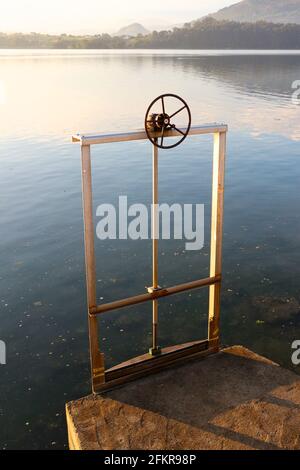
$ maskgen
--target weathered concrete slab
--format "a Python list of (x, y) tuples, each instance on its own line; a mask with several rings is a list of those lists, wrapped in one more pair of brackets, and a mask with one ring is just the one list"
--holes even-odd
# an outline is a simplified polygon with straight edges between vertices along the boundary
[(134, 449), (167, 450), (178, 449), (300, 449), (300, 376), (282, 368), (242, 347), (236, 346), (224, 350), (213, 356), (175, 367), (126, 385), (119, 389), (97, 396), (90, 396), (68, 403), (66, 407), (70, 448), (81, 450), (96, 449), (101, 450)]

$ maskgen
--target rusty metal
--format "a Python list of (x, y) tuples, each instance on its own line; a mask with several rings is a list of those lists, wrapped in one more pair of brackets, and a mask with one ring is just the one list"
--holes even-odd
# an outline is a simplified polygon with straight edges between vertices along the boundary
[[(177, 95), (171, 94), (163, 94), (152, 101), (147, 110), (145, 117), (145, 130), (148, 138), (154, 146), (163, 149), (170, 149), (176, 147), (182, 143), (188, 135), (191, 127), (191, 113), (188, 105), (182, 98)], [(187, 113), (187, 123), (185, 127), (179, 129), (171, 120), (185, 109)], [(167, 98), (172, 98), (178, 100), (181, 104), (175, 112), (171, 114), (167, 114), (165, 100)], [(169, 130), (175, 130), (182, 136), (175, 144), (169, 145), (165, 145), (165, 139)], [(161, 108), (160, 112), (156, 113), (151, 112), (157, 103), (160, 103)]]
[(156, 290), (152, 290), (152, 292), (138, 295), (104, 304), (92, 307), (89, 312), (91, 316), (96, 315), (143, 303), (149, 301), (151, 301), (192, 290), (210, 286), (217, 284), (221, 282), (221, 274), (211, 278), (206, 278), (165, 288), (161, 288)]

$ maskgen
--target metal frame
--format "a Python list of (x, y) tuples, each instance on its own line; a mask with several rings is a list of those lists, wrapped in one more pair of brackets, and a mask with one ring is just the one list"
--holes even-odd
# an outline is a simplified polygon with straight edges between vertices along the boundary
[[(83, 208), (84, 220), (84, 234), (87, 290), (90, 355), (92, 374), (92, 387), (94, 393), (100, 392), (161, 369), (175, 363), (194, 357), (203, 356), (217, 352), (219, 347), (220, 298), (221, 284), (223, 205), (226, 143), (227, 126), (223, 124), (208, 125), (191, 127), (189, 135), (214, 134), (212, 196), (210, 271), (210, 277), (166, 288), (159, 287), (158, 280), (158, 238), (156, 234), (156, 230), (158, 195), (158, 148), (153, 145), (153, 211), (152, 215), (153, 271), (152, 287), (147, 288), (148, 292), (143, 294), (105, 304), (97, 305), (96, 294), (96, 270), (94, 244), (93, 204), (92, 190), (91, 145), (119, 142), (143, 140), (148, 139), (145, 131), (116, 134), (82, 135), (74, 135), (71, 140), (81, 144)], [(153, 343), (149, 353), (138, 357), (105, 371), (104, 356), (99, 347), (97, 316), (106, 312), (142, 303), (148, 301), (152, 301), (153, 307)], [(158, 299), (205, 286), (209, 286), (209, 304), (208, 339), (160, 349), (157, 340), (158, 318)], [(164, 137), (174, 137), (181, 134), (175, 130), (168, 130)]]

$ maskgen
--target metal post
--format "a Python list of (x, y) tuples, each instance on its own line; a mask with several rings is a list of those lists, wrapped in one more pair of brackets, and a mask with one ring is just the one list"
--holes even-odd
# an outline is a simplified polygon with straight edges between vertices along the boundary
[[(93, 209), (92, 194), (92, 181), (91, 168), (90, 145), (81, 146), (82, 170), (82, 183), (83, 205), (84, 227), (85, 260), (86, 268), (87, 297), (88, 305), (88, 312), (97, 305), (96, 298), (96, 271), (95, 262), (94, 239)], [(99, 351), (98, 334), (98, 325), (97, 318), (89, 313), (88, 316), (90, 349), (90, 356), (92, 375), (93, 392), (100, 385), (105, 382), (104, 367), (104, 355)]]
[[(158, 148), (153, 144), (153, 154), (152, 169), (153, 173), (152, 178), (152, 261), (153, 279), (152, 292), (160, 289), (158, 285), (158, 247), (159, 231), (158, 208)], [(152, 348), (150, 348), (149, 353), (152, 355), (158, 355), (161, 351), (158, 345), (158, 300), (153, 300), (152, 336)]]
[[(214, 134), (213, 174), (212, 189), (211, 231), (211, 244), (210, 267), (210, 276), (221, 276), (222, 264), (222, 242), (223, 220), (224, 192), (225, 159), (226, 147), (226, 132), (219, 132)], [(209, 287), (209, 312), (208, 337), (210, 346), (219, 348), (220, 326), (220, 309), (221, 281)]]

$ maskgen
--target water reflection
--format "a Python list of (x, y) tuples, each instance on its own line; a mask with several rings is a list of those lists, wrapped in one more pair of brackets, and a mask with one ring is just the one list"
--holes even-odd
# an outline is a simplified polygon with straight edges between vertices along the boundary
[(299, 107), (291, 103), (292, 83), (300, 77), (300, 55), (275, 56), (233, 55), (206, 56), (194, 53), (131, 54), (99, 53), (58, 55), (39, 52), (22, 58), (18, 56), (0, 57), (1, 78), (6, 92), (6, 101), (0, 106), (5, 119), (1, 123), (2, 135), (10, 136), (65, 135), (79, 131), (86, 132), (127, 128), (129, 123), (131, 128), (142, 127), (142, 118), (147, 104), (154, 96), (167, 91), (172, 91), (184, 96), (191, 104), (194, 122), (227, 121), (231, 129), (246, 130), (256, 135), (273, 132), (296, 140), (300, 139), (300, 125), (297, 118)]
[[(224, 54), (205, 56), (193, 52), (131, 53), (26, 52), (0, 54), (0, 75), (7, 96), (0, 106), (1, 214), (0, 318), (2, 338), (7, 344), (7, 364), (1, 371), (1, 394), (0, 415), (5, 425), (0, 428), (0, 440), (4, 448), (63, 448), (67, 442), (64, 414), (64, 402), (83, 395), (90, 391), (85, 299), (79, 147), (70, 143), (70, 135), (76, 131), (88, 132), (141, 127), (146, 106), (158, 94), (169, 91), (182, 95), (191, 105), (194, 124), (212, 121), (225, 121), (230, 125), (226, 179), (224, 247), (224, 280), (222, 302), (222, 342), (229, 344), (241, 343), (291, 368), (291, 342), (299, 336), (300, 221), (299, 216), (299, 107), (292, 105), (289, 95), (292, 81), (300, 78), (300, 56), (232, 56)], [(184, 243), (177, 241), (160, 243), (161, 264), (159, 272), (161, 284), (174, 284), (207, 275), (209, 250), (209, 225), (212, 139), (192, 137), (176, 150), (162, 154), (160, 160), (160, 202), (204, 203), (206, 219), (205, 248), (198, 253), (184, 252)], [(151, 196), (151, 150), (147, 143), (104, 146), (93, 151), (95, 204), (116, 202), (119, 195), (127, 195), (129, 202), (149, 203)], [(100, 301), (142, 292), (151, 281), (151, 243), (119, 241), (96, 244), (97, 262), (97, 294)], [(100, 333), (108, 365), (145, 351), (150, 345), (151, 305), (144, 308), (114, 313), (101, 318)], [(160, 306), (160, 343), (164, 345), (205, 336), (208, 292), (204, 290), (162, 302)]]

